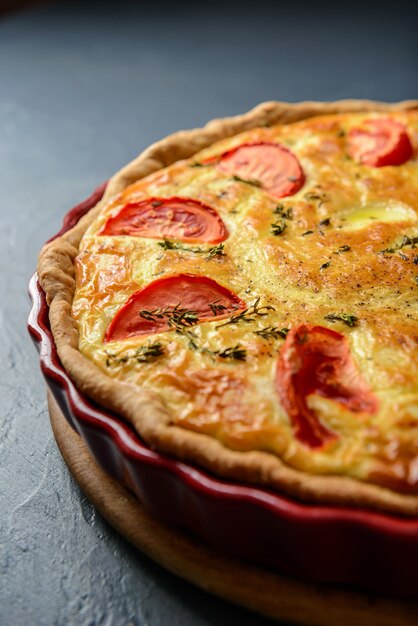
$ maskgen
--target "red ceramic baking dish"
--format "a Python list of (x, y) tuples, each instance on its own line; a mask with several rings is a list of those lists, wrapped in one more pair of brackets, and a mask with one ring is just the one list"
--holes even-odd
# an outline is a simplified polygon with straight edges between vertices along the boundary
[[(246, 560), (257, 562), (292, 576), (308, 581), (348, 586), (403, 597), (418, 597), (418, 519), (409, 519), (387, 514), (345, 507), (304, 504), (265, 489), (223, 481), (198, 468), (155, 452), (147, 447), (132, 428), (119, 417), (100, 407), (79, 392), (67, 375), (59, 360), (49, 326), (48, 309), (43, 292), (35, 274), (30, 283), (30, 293), (33, 303), (28, 323), (30, 333), (39, 350), (41, 369), (48, 385), (69, 423), (83, 437), (96, 461), (111, 475), (132, 491), (150, 512), (167, 522), (180, 526), (218, 549)], [(74, 225), (102, 196), (106, 185), (102, 185), (84, 202), (73, 208), (66, 216), (60, 234)]]

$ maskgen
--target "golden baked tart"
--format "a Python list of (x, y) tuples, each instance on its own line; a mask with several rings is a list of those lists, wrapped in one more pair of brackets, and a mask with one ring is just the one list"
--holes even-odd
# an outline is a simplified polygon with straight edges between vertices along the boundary
[(221, 477), (267, 486), (303, 500), (376, 508), (407, 515), (418, 515), (418, 335), (417, 312), (418, 268), (418, 105), (412, 101), (391, 106), (363, 100), (324, 104), (304, 103), (297, 105), (266, 102), (244, 116), (211, 122), (203, 129), (177, 133), (151, 147), (110, 180), (103, 198), (73, 229), (44, 248), (39, 259), (39, 277), (49, 303), (51, 327), (62, 364), (81, 391), (128, 420), (147, 443), (158, 450), (207, 468)]

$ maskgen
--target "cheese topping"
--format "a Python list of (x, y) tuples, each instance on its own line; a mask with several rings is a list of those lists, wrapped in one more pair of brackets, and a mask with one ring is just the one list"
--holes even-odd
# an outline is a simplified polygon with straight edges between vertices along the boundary
[(230, 449), (270, 451), (291, 466), (311, 473), (348, 475), (408, 493), (418, 493), (418, 331), (417, 316), (418, 264), (418, 163), (415, 151), (418, 141), (418, 113), (383, 114), (320, 116), (289, 125), (254, 129), (215, 144), (187, 161), (178, 162), (131, 185), (110, 201), (85, 233), (76, 262), (76, 291), (72, 308), (81, 352), (112, 377), (131, 385), (142, 385), (160, 394), (176, 425), (215, 437)]

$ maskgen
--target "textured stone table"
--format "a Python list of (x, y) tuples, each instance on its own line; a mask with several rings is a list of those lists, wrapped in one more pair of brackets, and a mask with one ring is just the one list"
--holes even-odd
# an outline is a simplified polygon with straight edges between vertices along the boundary
[(215, 3), (204, 9), (194, 3), (176, 6), (175, 12), (160, 4), (154, 11), (121, 1), (116, 12), (104, 3), (81, 8), (81, 3), (58, 4), (5, 17), (0, 22), (0, 214), (1, 223), (0, 376), (1, 402), (0, 419), (0, 625), (147, 626), (222, 626), (231, 624), (267, 626), (270, 622), (215, 599), (168, 574), (133, 549), (108, 526), (79, 492), (59, 455), (49, 425), (43, 380), (25, 326), (29, 305), (25, 288), (41, 245), (58, 227), (65, 212), (148, 144), (177, 129), (201, 125), (210, 118), (242, 112), (263, 100), (335, 99), (345, 97), (367, 97), (389, 100), (417, 97), (418, 42), (415, 32), (417, 12), (398, 3), (392, 12), (363, 7), (359, 20), (353, 5), (338, 17), (306, 13), (299, 3), (293, 12), (264, 2), (223, 7)]

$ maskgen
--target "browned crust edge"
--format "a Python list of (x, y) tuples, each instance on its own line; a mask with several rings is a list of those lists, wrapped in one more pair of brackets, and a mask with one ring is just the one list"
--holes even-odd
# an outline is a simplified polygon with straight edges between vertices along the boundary
[(286, 124), (318, 115), (327, 114), (370, 111), (404, 111), (418, 109), (418, 101), (408, 101), (392, 104), (363, 100), (343, 100), (329, 103), (304, 102), (296, 104), (268, 102), (259, 105), (246, 114), (211, 121), (204, 128), (178, 132), (152, 145), (110, 179), (102, 200), (72, 229), (43, 248), (39, 257), (38, 276), (47, 298), (51, 328), (62, 364), (80, 391), (128, 420), (147, 443), (160, 451), (199, 465), (224, 478), (271, 487), (282, 492), (306, 501), (358, 506), (364, 508), (379, 509), (410, 516), (418, 516), (418, 496), (400, 494), (380, 486), (368, 484), (349, 477), (311, 475), (288, 466), (276, 456), (262, 451), (241, 452), (228, 449), (221, 443), (209, 436), (185, 430), (170, 423), (170, 417), (157, 395), (111, 378), (78, 351), (78, 334), (71, 316), (72, 301), (75, 288), (74, 263), (80, 241), (85, 231), (109, 198), (137, 180), (180, 159), (189, 158), (197, 152), (219, 140), (261, 125)]

